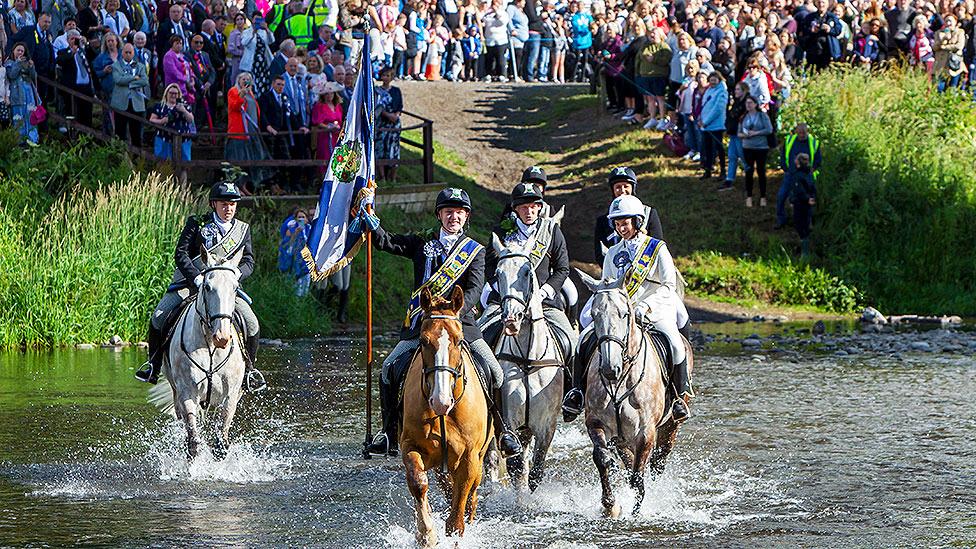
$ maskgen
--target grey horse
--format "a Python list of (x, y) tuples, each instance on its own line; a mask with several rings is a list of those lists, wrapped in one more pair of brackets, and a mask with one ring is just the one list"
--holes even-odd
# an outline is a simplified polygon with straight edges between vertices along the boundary
[(162, 410), (172, 412), (185, 423), (187, 435), (187, 453), (191, 459), (197, 456), (201, 441), (198, 421), (203, 413), (215, 407), (218, 412), (220, 423), (212, 427), (213, 442), (212, 450), (216, 458), (221, 459), (225, 456), (229, 445), (229, 433), (242, 392), (245, 368), (242, 336), (232, 323), (239, 275), (237, 265), (240, 260), (239, 254), (221, 263), (210, 257), (204, 248), (201, 253), (204, 278), (193, 304), (185, 309), (177, 321), (163, 367), (163, 372), (171, 387), (168, 392), (162, 383), (150, 389), (150, 401)]
[[(678, 425), (665, 414), (666, 387), (662, 377), (663, 365), (647, 333), (641, 327), (635, 314), (634, 305), (626, 292), (621, 288), (623, 279), (597, 281), (580, 271), (581, 279), (594, 294), (592, 308), (594, 334), (597, 339), (597, 350), (586, 366), (587, 386), (585, 402), (585, 425), (593, 446), (593, 460), (600, 474), (604, 512), (611, 517), (619, 516), (620, 508), (615, 499), (610, 480), (610, 472), (617, 465), (609, 448), (613, 447), (629, 472), (629, 484), (638, 496), (632, 513), (638, 513), (644, 497), (644, 472), (649, 463), (653, 474), (663, 472), (665, 460), (673, 447)], [(691, 347), (686, 343), (690, 371), (692, 366)]]

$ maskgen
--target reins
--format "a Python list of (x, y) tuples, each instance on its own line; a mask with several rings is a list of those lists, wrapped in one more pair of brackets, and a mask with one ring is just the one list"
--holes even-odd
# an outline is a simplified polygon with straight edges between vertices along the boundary
[[(467, 384), (467, 376), (464, 371), (464, 362), (463, 353), (467, 352), (470, 358), (472, 356), (463, 338), (459, 344), (462, 354), (461, 362), (456, 369), (449, 366), (439, 365), (424, 367), (421, 382), (421, 389), (425, 400), (429, 400), (430, 393), (427, 383), (427, 376), (439, 372), (446, 372), (452, 375), (452, 397), (454, 388), (459, 377), (462, 385), (460, 393), (455, 399), (455, 406), (460, 402), (464, 395)], [(447, 473), (448, 452), (447, 447), (445, 415), (438, 415), (441, 441), (441, 457), (440, 470), (443, 475)], [(460, 318), (455, 315), (433, 314), (425, 317), (432, 320), (450, 320), (461, 324)]]
[[(622, 366), (625, 368), (616, 386), (609, 381), (604, 374), (602, 368), (598, 368), (598, 374), (600, 381), (611, 400), (614, 410), (617, 437), (622, 432), (621, 411), (621, 406), (635, 391), (642, 381), (646, 373), (646, 368), (641, 367), (638, 379), (620, 395), (617, 394), (621, 385), (625, 385), (631, 374), (637, 359), (645, 347), (647, 336), (643, 329), (634, 320), (634, 313), (632, 305), (628, 299), (628, 308), (627, 315), (628, 330), (624, 339), (611, 335), (605, 335), (597, 337), (597, 353), (602, 343), (612, 343), (620, 345), (622, 353)], [(640, 341), (636, 350), (631, 354), (631, 335), (636, 327), (640, 335)], [(600, 290), (596, 293), (610, 292), (614, 290)]]

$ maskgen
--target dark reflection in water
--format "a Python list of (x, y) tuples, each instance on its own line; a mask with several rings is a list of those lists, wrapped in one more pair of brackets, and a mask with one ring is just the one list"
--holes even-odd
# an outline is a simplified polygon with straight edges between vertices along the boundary
[[(535, 494), (518, 494), (492, 482), (485, 487), (479, 518), (460, 547), (645, 546), (857, 546), (976, 545), (976, 484), (974, 480), (976, 363), (971, 357), (846, 360), (816, 355), (793, 362), (760, 355), (725, 354), (715, 350), (698, 356), (695, 416), (683, 431), (665, 475), (648, 483), (648, 495), (640, 516), (611, 521), (600, 516), (599, 484), (590, 457), (590, 443), (578, 424), (562, 425), (556, 436), (547, 480)], [(262, 360), (273, 389), (243, 402), (230, 457), (217, 464), (206, 455), (189, 465), (182, 456), (183, 430), (145, 403), (145, 388), (130, 377), (143, 352), (102, 350), (0, 355), (0, 545), (225, 546), (284, 546), (363, 547), (412, 545), (412, 504), (397, 460), (359, 460), (364, 418), (361, 337), (265, 349)], [(623, 483), (617, 492), (625, 510), (633, 498)], [(447, 505), (438, 494), (434, 509), (443, 512)], [(384, 351), (394, 340), (378, 341)]]

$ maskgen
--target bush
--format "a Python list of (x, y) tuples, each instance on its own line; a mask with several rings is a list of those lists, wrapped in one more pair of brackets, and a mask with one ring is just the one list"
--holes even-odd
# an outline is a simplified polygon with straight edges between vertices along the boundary
[(811, 307), (838, 313), (847, 313), (856, 309), (861, 301), (859, 291), (821, 269), (815, 269), (805, 264), (794, 262), (786, 255), (771, 259), (752, 260), (725, 256), (716, 252), (696, 252), (690, 256), (678, 258), (676, 262), (684, 277), (690, 291), (737, 301), (773, 303), (778, 305)]
[(824, 164), (819, 182), (819, 203), (814, 236), (831, 272), (859, 286), (880, 309), (902, 312), (976, 314), (976, 249), (970, 236), (976, 223), (976, 173), (972, 170), (976, 153), (976, 113), (969, 98), (957, 93), (938, 94), (924, 75), (896, 69), (882, 74), (852, 69), (837, 69), (820, 73), (797, 86), (782, 116), (783, 128), (805, 120), (822, 143)]

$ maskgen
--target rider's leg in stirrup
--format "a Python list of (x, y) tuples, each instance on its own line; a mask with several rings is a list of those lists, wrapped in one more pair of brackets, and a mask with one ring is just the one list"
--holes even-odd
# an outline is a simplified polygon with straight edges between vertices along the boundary
[(500, 395), (498, 391), (501, 386), (501, 382), (504, 376), (495, 356), (483, 338), (469, 343), (474, 360), (483, 365), (489, 374), (494, 396), (490, 404), (493, 418), (501, 426), (498, 442), (499, 449), (504, 457), (510, 457), (521, 454), (523, 450), (521, 443), (516, 434), (512, 431), (507, 418), (504, 414)]
[(137, 380), (154, 384), (158, 383), (158, 378), (166, 350), (164, 346), (165, 335), (163, 331), (168, 327), (171, 316), (190, 292), (186, 290), (166, 292), (155, 309), (151, 318), (147, 339), (148, 347), (148, 359), (134, 375)]
[(584, 408), (584, 398), (586, 387), (586, 370), (595, 339), (592, 329), (584, 331), (579, 348), (574, 358), (573, 371), (573, 388), (565, 395), (562, 406), (564, 422), (571, 422), (577, 418)]
[(655, 326), (667, 335), (671, 348), (674, 362), (672, 384), (676, 397), (672, 407), (672, 416), (676, 422), (682, 422), (690, 418), (690, 410), (687, 403), (693, 395), (688, 368), (687, 354), (681, 337), (676, 326), (672, 324), (659, 323)]
[(399, 399), (399, 389), (414, 352), (419, 344), (418, 338), (410, 340), (401, 340), (390, 354), (384, 361), (380, 378), (380, 393), (381, 415), (383, 426), (381, 431), (375, 435), (372, 441), (367, 445), (366, 450), (370, 455), (388, 456), (394, 456), (398, 455)]
[(250, 306), (245, 300), (238, 296), (236, 300), (236, 309), (244, 319), (246, 336), (244, 344), (245, 358), (245, 389), (251, 392), (259, 392), (267, 388), (267, 384), (263, 375), (256, 367), (260, 336), (260, 327), (256, 316)]

